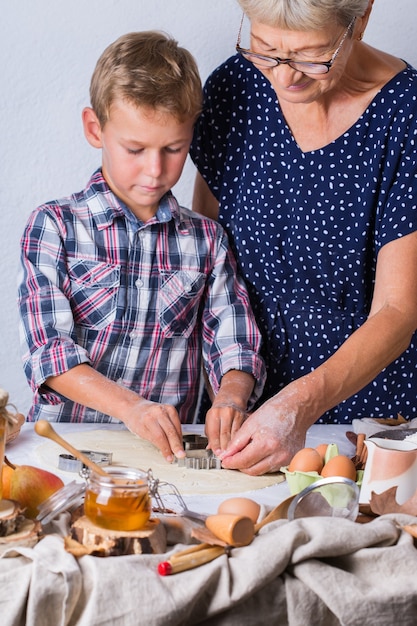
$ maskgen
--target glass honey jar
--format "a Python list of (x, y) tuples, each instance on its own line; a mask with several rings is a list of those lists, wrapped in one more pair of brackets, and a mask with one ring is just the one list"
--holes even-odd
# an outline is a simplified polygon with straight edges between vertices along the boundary
[(149, 520), (151, 512), (151, 500), (148, 487), (148, 475), (141, 470), (117, 465), (110, 465), (103, 468), (107, 475), (100, 475), (92, 470), (88, 477), (85, 495), (84, 508), (85, 516), (95, 525), (113, 531), (136, 531), (144, 528)]

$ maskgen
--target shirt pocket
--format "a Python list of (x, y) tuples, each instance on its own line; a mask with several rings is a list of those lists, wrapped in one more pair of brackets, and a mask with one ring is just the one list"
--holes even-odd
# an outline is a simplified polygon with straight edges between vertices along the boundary
[(90, 260), (69, 260), (69, 274), (71, 285), (71, 305), (75, 324), (99, 330), (107, 326), (114, 321), (117, 309), (117, 298), (120, 285), (120, 268), (116, 265)]
[(189, 337), (194, 329), (199, 308), (206, 282), (206, 278), (205, 274), (192, 270), (181, 270), (176, 272), (161, 271), (160, 286), (158, 297), (159, 319), (161, 327), (165, 336), (181, 336)]

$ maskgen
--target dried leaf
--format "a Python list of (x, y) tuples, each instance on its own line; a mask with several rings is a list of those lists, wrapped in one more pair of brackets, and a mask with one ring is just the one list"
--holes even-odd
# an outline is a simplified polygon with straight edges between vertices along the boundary
[(372, 492), (370, 503), (370, 507), (373, 513), (380, 515), (394, 513), (401, 513), (416, 516), (417, 514), (417, 490), (407, 501), (400, 505), (397, 501), (396, 498), (397, 487), (395, 486), (379, 494)]
[(77, 541), (73, 539), (69, 536), (65, 536), (64, 539), (64, 544), (65, 550), (71, 554), (76, 557), (80, 557), (92, 553), (93, 549), (92, 547), (86, 547), (81, 544)]

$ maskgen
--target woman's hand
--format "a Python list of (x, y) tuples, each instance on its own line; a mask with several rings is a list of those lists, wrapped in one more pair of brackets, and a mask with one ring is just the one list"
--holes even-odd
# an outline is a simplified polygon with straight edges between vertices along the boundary
[(306, 432), (309, 425), (301, 426), (296, 412), (300, 412), (300, 407), (297, 403), (296, 395), (291, 392), (289, 386), (265, 403), (245, 421), (240, 429), (232, 439), (227, 449), (221, 456), (223, 468), (239, 470), (250, 475), (259, 475), (279, 471), (281, 467), (287, 465), (294, 454), (305, 445)]

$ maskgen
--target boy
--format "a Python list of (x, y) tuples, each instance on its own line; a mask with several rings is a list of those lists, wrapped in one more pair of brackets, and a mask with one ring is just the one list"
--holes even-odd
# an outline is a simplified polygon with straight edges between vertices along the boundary
[(217, 223), (180, 207), (170, 191), (181, 175), (202, 101), (201, 82), (193, 56), (165, 34), (152, 31), (125, 35), (109, 46), (99, 58), (90, 86), (91, 107), (84, 108), (82, 116), (86, 141), (102, 152), (102, 166), (94, 174), (83, 191), (38, 207), (31, 215), (23, 235), (19, 303), (25, 374), (34, 392), (34, 404), (28, 416), (29, 422), (42, 418), (51, 421), (123, 422), (131, 431), (155, 444), (169, 462), (184, 455), (180, 422), (192, 421), (198, 400), (201, 357), (215, 397), (206, 417), (206, 431), (210, 446), (216, 454), (225, 449), (232, 433), (236, 431), (262, 391), (265, 375), (264, 364), (258, 353), (261, 342), (243, 282), (236, 275), (236, 266), (223, 231)]

